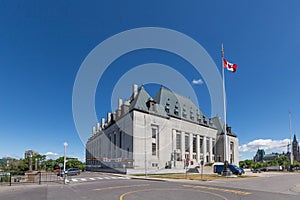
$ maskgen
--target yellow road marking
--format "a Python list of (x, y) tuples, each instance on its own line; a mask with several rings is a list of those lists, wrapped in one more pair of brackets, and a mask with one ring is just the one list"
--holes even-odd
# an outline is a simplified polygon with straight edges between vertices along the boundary
[(107, 190), (116, 189), (123, 188), (138, 187), (149, 186), (149, 184), (140, 184), (138, 185), (129, 185), (119, 186), (115, 186), (103, 188), (97, 188), (93, 190), (97, 190), (95, 191)]
[(228, 189), (218, 188), (206, 186), (201, 186), (187, 185), (183, 185), (183, 187), (188, 187), (195, 188), (204, 189), (218, 191), (229, 193), (237, 194), (242, 195), (249, 195), (253, 193), (238, 190)]
[(227, 198), (221, 195), (205, 191), (203, 191), (188, 189), (172, 188), (154, 188), (150, 189), (147, 189), (131, 191), (124, 193), (121, 195), (120, 194), (119, 200), (123, 200), (123, 198), (127, 195), (128, 195), (139, 192), (150, 191), (157, 191), (162, 190), (160, 191), (166, 190), (164, 191), (169, 190), (174, 190), (179, 191), (177, 190), (186, 191), (191, 191), (195, 192), (206, 193), (211, 195), (216, 196), (224, 200), (228, 200)]

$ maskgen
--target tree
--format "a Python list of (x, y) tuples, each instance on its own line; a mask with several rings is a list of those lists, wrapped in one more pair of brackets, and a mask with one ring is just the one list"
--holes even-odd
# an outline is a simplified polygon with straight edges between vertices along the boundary
[(241, 161), (239, 162), (239, 166), (243, 168), (253, 168), (254, 164), (253, 160), (247, 159), (248, 160)]
[[(82, 170), (84, 170), (85, 166), (85, 164), (80, 161), (76, 158), (69, 158), (67, 157), (66, 169), (67, 168), (78, 168)], [(57, 159), (56, 160), (57, 165), (58, 163), (62, 163), (62, 165), (64, 161), (64, 157), (61, 157)]]

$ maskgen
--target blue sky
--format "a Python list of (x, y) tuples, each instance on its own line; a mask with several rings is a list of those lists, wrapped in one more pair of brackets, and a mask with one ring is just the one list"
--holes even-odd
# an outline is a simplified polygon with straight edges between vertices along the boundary
[[(84, 145), (78, 136), (72, 116), (72, 92), (76, 75), (82, 63), (91, 50), (104, 40), (122, 31), (142, 27), (164, 27), (184, 33), (202, 45), (210, 55), (220, 69), (221, 43), (225, 44), (225, 55), (228, 60), (239, 64), (236, 74), (226, 73), (226, 87), (228, 107), (227, 120), (239, 138), (241, 159), (250, 158), (254, 155), (253, 149), (266, 144), (270, 151), (287, 149), (282, 147), (289, 135), (288, 108), (292, 111), (293, 132), (300, 138), (299, 122), (300, 118), (300, 95), (298, 89), (300, 82), (299, 75), (300, 17), (298, 10), (300, 3), (296, 0), (284, 2), (277, 0), (255, 1), (188, 1), (88, 1), (41, 1), (35, 0), (27, 1), (21, 0), (9, 1), (0, 1), (0, 113), (0, 157), (7, 156), (22, 158), (25, 150), (32, 149), (44, 154), (63, 155), (63, 141), (69, 142), (68, 151), (69, 155), (84, 159)], [(190, 81), (201, 79), (201, 75), (194, 72), (187, 62), (169, 53), (156, 50), (142, 50), (124, 55), (113, 63), (100, 81), (101, 92), (97, 90), (96, 101), (97, 117), (106, 116), (106, 112), (110, 110), (111, 95), (113, 86), (126, 71), (139, 64), (155, 62), (171, 66), (178, 70)], [(202, 110), (209, 116), (211, 104), (205, 83), (193, 85)], [(155, 91), (155, 87), (149, 87), (150, 93)]]

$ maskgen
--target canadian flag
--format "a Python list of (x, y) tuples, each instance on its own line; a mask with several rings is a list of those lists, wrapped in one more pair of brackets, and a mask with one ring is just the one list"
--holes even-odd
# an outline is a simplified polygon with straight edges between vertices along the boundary
[(238, 65), (236, 64), (229, 63), (224, 57), (223, 60), (223, 64), (224, 68), (228, 68), (226, 69), (233, 72), (236, 72)]

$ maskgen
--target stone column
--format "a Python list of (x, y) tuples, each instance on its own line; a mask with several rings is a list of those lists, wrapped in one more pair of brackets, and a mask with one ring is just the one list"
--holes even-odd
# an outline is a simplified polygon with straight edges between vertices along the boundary
[(119, 144), (120, 140), (120, 131), (117, 130), (115, 133), (116, 135), (116, 149), (115, 147), (116, 151), (116, 158), (119, 158), (120, 156), (120, 148)]
[(206, 157), (207, 153), (206, 149), (207, 147), (206, 146), (207, 142), (206, 144), (207, 137), (205, 136), (203, 136), (203, 156), (204, 164), (208, 162), (207, 161)]
[(193, 160), (193, 135), (191, 132), (189, 135), (189, 148), (190, 146), (189, 150), (189, 154), (190, 160)]
[(209, 162), (212, 162), (213, 152), (212, 143), (212, 139), (210, 136), (209, 141)]
[(181, 145), (182, 159), (184, 162), (185, 158), (185, 132), (181, 132)]
[(197, 158), (196, 156), (197, 160), (197, 163), (200, 163), (200, 137), (197, 133), (196, 138), (196, 150)]
[(175, 161), (175, 157), (176, 143), (176, 130), (173, 129), (172, 132), (172, 145), (171, 143), (172, 147), (171, 149), (172, 151), (172, 157), (173, 159), (171, 160)]

